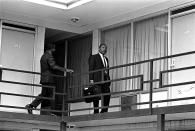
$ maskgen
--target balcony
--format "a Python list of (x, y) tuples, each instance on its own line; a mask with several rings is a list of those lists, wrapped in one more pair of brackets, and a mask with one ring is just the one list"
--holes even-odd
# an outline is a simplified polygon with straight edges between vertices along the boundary
[[(195, 117), (195, 105), (193, 101), (194, 96), (184, 96), (176, 98), (171, 98), (167, 96), (163, 97), (165, 95), (161, 92), (167, 92), (172, 88), (187, 85), (191, 85), (195, 83), (194, 80), (173, 83), (164, 80), (170, 77), (169, 73), (180, 72), (195, 69), (194, 65), (185, 67), (175, 68), (168, 68), (165, 70), (160, 70), (158, 73), (158, 78), (154, 78), (154, 65), (156, 61), (169, 60), (176, 57), (186, 56), (195, 54), (195, 51), (192, 51), (159, 58), (151, 59), (103, 69), (80, 74), (69, 74), (65, 77), (66, 81), (65, 84), (68, 89), (63, 92), (56, 92), (53, 89), (55, 95), (59, 95), (63, 100), (60, 108), (55, 110), (39, 108), (33, 110), (33, 111), (48, 112), (55, 112), (60, 113), (60, 115), (54, 116), (43, 114), (38, 114), (30, 115), (24, 112), (18, 112), (3, 110), (0, 112), (1, 128), (2, 130), (6, 128), (13, 129), (33, 129), (56, 130), (86, 130), (84, 131), (93, 130), (132, 130), (156, 130), (160, 131), (169, 130), (190, 130), (195, 129), (194, 123)], [(74, 79), (98, 71), (111, 70), (143, 64), (143, 63), (147, 63), (149, 68), (147, 80), (144, 74), (140, 74), (120, 77), (106, 81), (97, 82), (93, 84), (100, 84), (108, 82), (113, 82), (129, 81), (129, 83), (136, 79), (136, 84), (137, 88), (126, 90), (122, 90), (103, 94), (88, 96), (83, 96), (82, 93), (83, 88), (94, 85), (88, 83), (74, 84)], [(94, 109), (92, 105), (84, 103), (84, 99), (96, 96), (102, 97), (111, 93), (111, 101), (108, 113), (93, 114), (92, 110)], [(1, 83), (7, 83), (15, 85), (41, 86), (42, 85), (29, 83), (12, 81), (1, 79)], [(34, 98), (37, 96), (5, 92), (1, 92), (1, 95)], [(1, 73), (6, 70), (16, 72), (20, 72), (30, 74), (35, 74), (42, 75), (39, 73), (5, 68), (1, 68)], [(25, 107), (1, 104), (0, 107), (3, 109), (25, 109)], [(80, 91), (80, 95), (75, 96), (74, 91)], [(187, 91), (186, 87), (182, 87), (183, 91)], [(55, 97), (50, 98), (42, 98), (45, 99), (55, 99)], [(103, 106), (97, 109), (105, 108)], [(63, 76), (55, 76), (59, 78)], [(149, 88), (146, 88), (146, 83)], [(146, 99), (144, 101), (140, 98)]]

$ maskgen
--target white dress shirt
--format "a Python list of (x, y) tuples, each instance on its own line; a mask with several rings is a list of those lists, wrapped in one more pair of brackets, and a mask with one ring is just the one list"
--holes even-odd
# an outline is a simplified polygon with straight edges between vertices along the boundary
[(99, 53), (99, 54), (101, 57), (104, 67), (107, 67), (108, 63), (107, 65), (107, 61), (106, 58), (102, 55), (104, 54)]

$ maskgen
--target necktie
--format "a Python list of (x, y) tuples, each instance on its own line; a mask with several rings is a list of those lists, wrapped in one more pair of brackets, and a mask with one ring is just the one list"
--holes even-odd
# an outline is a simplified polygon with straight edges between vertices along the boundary
[[(104, 65), (105, 69), (106, 68), (108, 64), (107, 63), (106, 59), (103, 55)], [(104, 73), (107, 74), (108, 72), (108, 70), (105, 70)]]
[(105, 57), (103, 56), (104, 63), (104, 67), (107, 67), (107, 62)]

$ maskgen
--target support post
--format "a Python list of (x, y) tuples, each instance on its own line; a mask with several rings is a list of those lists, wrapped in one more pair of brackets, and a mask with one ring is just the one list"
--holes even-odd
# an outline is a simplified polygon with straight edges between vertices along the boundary
[(93, 34), (92, 47), (92, 54), (94, 54), (98, 53), (98, 47), (101, 42), (101, 30), (99, 29), (95, 29), (94, 31), (93, 29)]
[(60, 124), (60, 131), (66, 131), (66, 122), (62, 121)]
[(149, 102), (150, 114), (152, 114), (152, 110), (153, 106), (151, 105), (153, 105), (152, 100), (153, 102), (153, 80), (152, 82), (153, 78), (153, 61), (150, 61), (150, 91), (149, 95), (150, 93), (149, 98)]
[(157, 117), (157, 131), (165, 131), (165, 114), (158, 114)]

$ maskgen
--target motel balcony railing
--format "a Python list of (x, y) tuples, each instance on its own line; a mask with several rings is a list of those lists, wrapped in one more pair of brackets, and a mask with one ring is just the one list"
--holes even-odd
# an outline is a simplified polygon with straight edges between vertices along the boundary
[[(105, 108), (103, 106), (95, 108), (91, 108), (73, 109), (67, 108), (68, 104), (79, 101), (83, 101), (86, 97), (87, 98), (98, 96), (102, 97), (109, 94), (112, 96), (117, 95), (119, 96), (123, 94), (134, 93), (134, 94), (144, 92), (144, 84), (149, 84), (149, 91), (148, 89), (149, 97), (149, 101), (145, 102), (137, 102), (128, 104), (121, 104), (108, 106), (108, 108), (122, 107), (129, 106), (143, 105), (148, 104), (149, 106), (149, 111), (152, 116), (153, 112), (153, 108), (154, 110), (153, 104), (156, 103), (160, 103), (178, 101), (186, 100), (195, 99), (195, 96), (178, 98), (162, 100), (158, 100), (154, 101), (153, 98), (154, 88), (154, 84), (152, 83), (156, 82), (159, 83), (159, 89), (163, 89), (164, 88), (184, 85), (193, 84), (195, 83), (195, 79), (194, 81), (188, 81), (177, 83), (171, 83), (164, 84), (163, 81), (163, 76), (164, 74), (174, 72), (195, 69), (195, 65), (184, 67), (171, 69), (163, 70), (159, 72), (159, 78), (157, 79), (154, 78), (154, 62), (164, 60), (169, 60), (173, 58), (191, 55), (195, 55), (195, 51), (192, 51), (188, 52), (156, 58), (140, 61), (132, 63), (125, 64), (102, 69), (83, 73), (75, 73), (69, 74), (68, 72), (66, 76), (52, 75), (55, 77), (64, 79), (64, 83), (65, 81), (63, 92), (58, 93), (55, 91), (55, 87), (51, 86), (45, 86), (42, 88), (52, 88), (53, 90), (54, 95), (51, 97), (41, 97), (41, 98), (49, 100), (54, 100), (56, 95), (62, 96), (62, 108), (59, 110), (44, 109), (38, 108), (36, 109), (32, 108), (32, 110), (44, 111), (49, 112), (57, 112), (63, 114), (60, 116), (64, 117), (68, 117), (71, 112), (90, 110)], [(105, 81), (96, 82), (92, 84), (91, 85), (88, 81), (84, 84), (80, 85), (75, 85), (73, 82), (74, 77), (78, 77), (87, 76), (91, 73), (97, 72), (101, 71), (103, 76), (104, 69), (105, 70), (113, 70), (121, 68), (134, 66), (137, 65), (143, 64), (147, 62), (149, 66), (149, 70), (148, 74), (149, 74), (148, 80), (144, 80), (144, 74), (140, 74), (136, 75), (122, 77)], [(82, 95), (82, 90), (87, 87), (92, 86), (95, 84), (102, 84), (108, 82), (112, 82), (110, 83), (121, 81), (129, 80), (133, 80), (134, 79), (140, 79), (136, 82), (138, 82), (139, 87), (135, 89), (106, 93), (88, 96), (78, 95), (78, 97), (72, 97), (72, 93), (74, 93), (73, 91), (78, 88), (81, 92)], [(38, 75), (42, 75), (41, 73), (35, 72), (7, 68), (1, 67), (0, 70), (0, 82), (3, 83), (26, 85), (40, 88), (41, 86), (40, 84), (36, 84), (21, 82), (12, 81), (4, 80), (2, 78), (2, 72), (7, 71), (17, 72)], [(0, 91), (0, 95), (10, 95), (14, 96), (23, 97), (36, 98), (37, 96), (21, 94), (12, 93), (4, 92)], [(27, 108), (23, 107), (22, 107), (10, 105), (5, 105), (1, 104), (0, 107), (8, 108), (25, 109)]]

